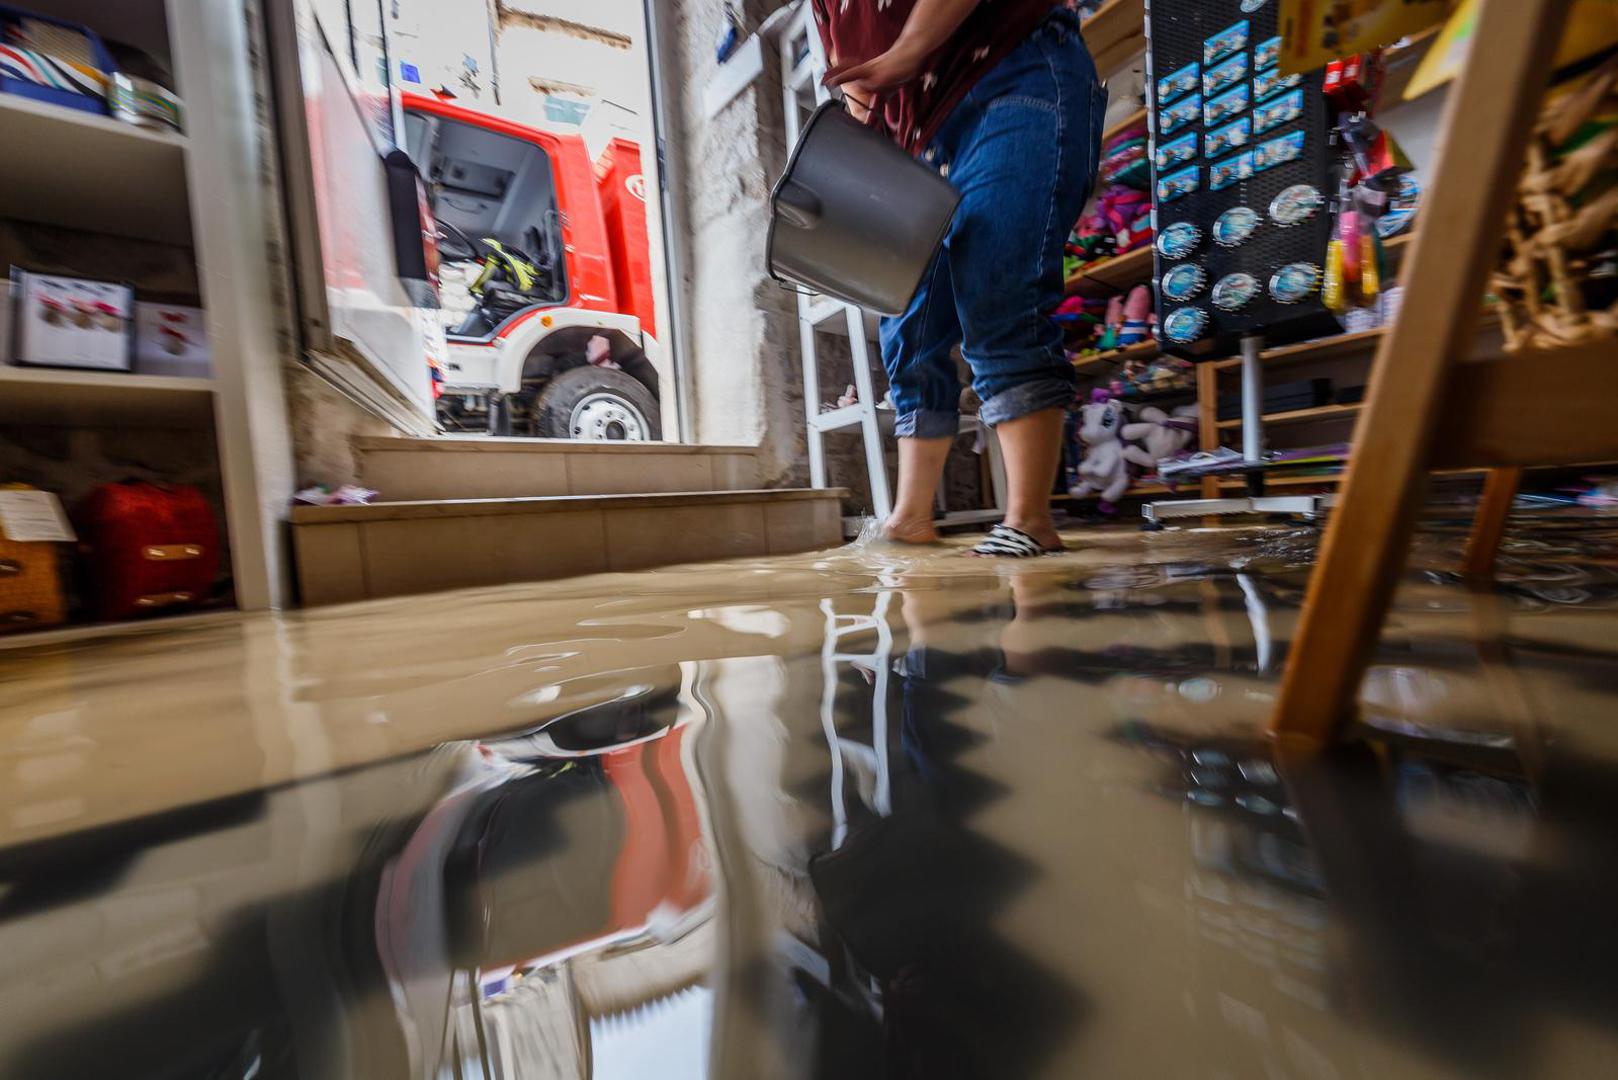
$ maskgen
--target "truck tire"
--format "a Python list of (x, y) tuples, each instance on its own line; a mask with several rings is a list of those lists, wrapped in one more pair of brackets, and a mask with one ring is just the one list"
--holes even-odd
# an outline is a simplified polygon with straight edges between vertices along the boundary
[(662, 437), (658, 402), (645, 386), (620, 370), (586, 365), (561, 372), (550, 380), (535, 400), (534, 409), (535, 432), (538, 437), (590, 441), (660, 441)]

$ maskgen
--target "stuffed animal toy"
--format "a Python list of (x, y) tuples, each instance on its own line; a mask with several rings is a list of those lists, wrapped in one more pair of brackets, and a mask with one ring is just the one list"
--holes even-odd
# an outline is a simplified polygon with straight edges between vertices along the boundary
[(1145, 342), (1150, 335), (1150, 321), (1152, 314), (1152, 297), (1150, 289), (1144, 285), (1139, 285), (1132, 289), (1123, 305), (1123, 322), (1117, 337), (1118, 347), (1126, 347)]
[(1126, 424), (1121, 428), (1121, 437), (1129, 443), (1122, 452), (1128, 461), (1142, 466), (1149, 471), (1155, 471), (1159, 461), (1174, 457), (1190, 445), (1197, 428), (1197, 405), (1186, 405), (1175, 409), (1171, 415), (1152, 405), (1139, 411), (1137, 422)]
[(1114, 399), (1105, 390), (1094, 390), (1090, 403), (1082, 408), (1079, 439), (1084, 445), (1083, 457), (1076, 470), (1077, 482), (1068, 490), (1072, 496), (1081, 497), (1094, 492), (1101, 496), (1100, 508), (1106, 513), (1114, 512), (1114, 504), (1127, 492), (1131, 479), (1121, 436), (1126, 417), (1122, 403)]

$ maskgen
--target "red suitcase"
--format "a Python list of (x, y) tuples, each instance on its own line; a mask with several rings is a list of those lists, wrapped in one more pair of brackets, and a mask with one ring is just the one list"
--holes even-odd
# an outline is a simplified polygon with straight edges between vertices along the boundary
[(78, 507), (75, 524), (87, 563), (89, 604), (99, 619), (119, 619), (150, 611), (195, 605), (210, 594), (219, 566), (219, 535), (214, 515), (202, 493), (194, 487), (133, 481), (99, 486)]

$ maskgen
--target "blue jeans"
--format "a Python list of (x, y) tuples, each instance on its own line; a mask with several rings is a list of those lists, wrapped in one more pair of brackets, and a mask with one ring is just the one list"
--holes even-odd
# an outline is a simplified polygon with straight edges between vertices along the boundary
[(1106, 97), (1072, 12), (1062, 9), (1050, 16), (1020, 46), (986, 74), (952, 112), (922, 156), (958, 187), (963, 197), (943, 245), (906, 312), (881, 322), (882, 353), (896, 411), (897, 435), (927, 438), (952, 436), (958, 431), (960, 387), (952, 352), (958, 343), (971, 370), (983, 421), (991, 426), (1072, 402), (1075, 376), (1063, 350), (1061, 331), (1048, 317), (1064, 298), (1063, 245), (1087, 201), (1098, 163)]

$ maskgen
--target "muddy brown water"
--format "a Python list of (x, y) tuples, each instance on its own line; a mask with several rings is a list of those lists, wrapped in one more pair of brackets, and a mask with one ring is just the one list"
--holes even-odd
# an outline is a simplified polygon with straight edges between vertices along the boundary
[(1366, 684), (1363, 720), (1346, 746), (1318, 761), (1277, 760), (1263, 734), (1317, 539), (1302, 529), (1074, 533), (1075, 553), (1021, 564), (871, 548), (449, 594), (0, 650), (0, 1077), (259, 1078), (1137, 1077), (1284, 1078), (1597, 1077), (1618, 1071), (1618, 522), (1547, 517), (1512, 534), (1497, 589), (1469, 591), (1450, 575), (1462, 533), (1441, 523), (1425, 532)]

